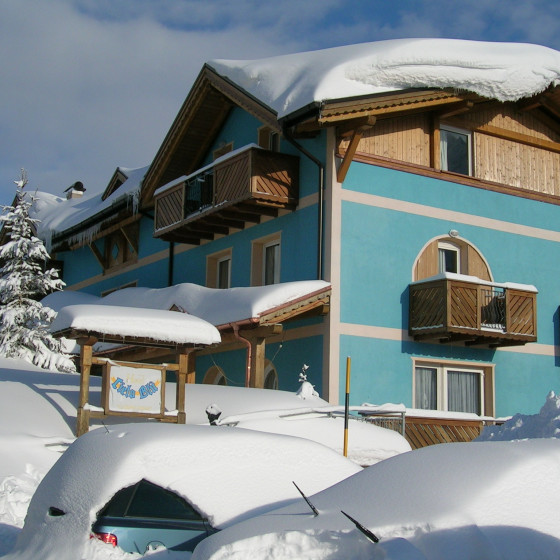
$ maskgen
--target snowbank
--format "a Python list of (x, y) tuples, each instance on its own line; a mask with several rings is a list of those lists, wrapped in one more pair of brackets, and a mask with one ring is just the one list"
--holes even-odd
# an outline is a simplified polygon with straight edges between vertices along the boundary
[[(24, 525), (14, 549), (5, 559), (75, 560), (82, 557), (96, 514), (118, 490), (144, 479), (174, 491), (183, 496), (216, 528), (221, 528), (279, 506), (302, 500), (292, 481), (310, 495), (362, 470), (351, 462), (325, 447), (307, 440), (232, 428), (145, 423), (124, 425), (104, 430), (95, 430), (77, 439), (47, 474), (32, 498)], [(67, 514), (54, 517), (46, 514), (52, 505)]]
[(449, 88), (477, 93), (482, 96), (501, 101), (513, 101), (536, 94), (560, 81), (560, 52), (543, 46), (529, 44), (484, 42), (448, 39), (429, 39), (415, 38), (390, 40), (345, 46), (255, 60), (211, 60), (210, 66), (276, 111), (281, 119), (315, 102), (384, 93), (411, 88)]
[(500, 426), (489, 426), (485, 427), (482, 433), (477, 439), (477, 441), (504, 441), (531, 438), (560, 438), (560, 398), (552, 390), (548, 395), (544, 404), (540, 410), (539, 414), (533, 415), (527, 415), (517, 414)]
[[(534, 439), (525, 441), (441, 444), (406, 453), (379, 463), (312, 497), (311, 501), (320, 512), (317, 517), (301, 502), (242, 523), (206, 539), (195, 549), (193, 560), (216, 560), (312, 558), (316, 560), (394, 560), (449, 559), (460, 560), (556, 558), (560, 555), (560, 529), (555, 496), (560, 492), (560, 441), (553, 439)], [(346, 512), (381, 539), (376, 545), (361, 534), (341, 512)]]

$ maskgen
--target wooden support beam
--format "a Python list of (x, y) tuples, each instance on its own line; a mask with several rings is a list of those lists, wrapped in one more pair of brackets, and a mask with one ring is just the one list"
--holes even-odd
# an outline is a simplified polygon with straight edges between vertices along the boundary
[(455, 116), (469, 111), (473, 108), (474, 104), (472, 101), (464, 101), (454, 106), (446, 108), (445, 112), (440, 113), (439, 117), (441, 120)]
[(374, 126), (376, 120), (375, 116), (369, 115), (362, 119), (356, 119), (360, 122), (353, 130), (350, 142), (345, 154), (342, 162), (337, 172), (337, 181), (341, 184), (344, 180), (363, 135), (367, 130)]
[(88, 244), (88, 245), (94, 256), (99, 263), (102, 268), (103, 272), (104, 271), (108, 268), (106, 264), (105, 259), (97, 247), (93, 242), (92, 242)]
[(124, 227), (120, 229), (120, 230), (125, 239), (132, 250), (133, 250), (134, 254), (138, 254), (138, 235), (130, 235), (125, 227)]

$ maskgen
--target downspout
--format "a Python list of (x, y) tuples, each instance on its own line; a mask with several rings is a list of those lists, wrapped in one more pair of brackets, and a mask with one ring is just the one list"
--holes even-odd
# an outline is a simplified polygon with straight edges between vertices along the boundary
[(312, 154), (294, 139), (291, 133), (287, 127), (283, 127), (283, 133), (286, 139), (298, 150), (314, 163), (318, 166), (318, 236), (317, 259), (317, 279), (322, 281), (323, 277), (322, 249), (323, 251), (323, 216), (324, 184), (324, 167), (321, 161)]
[(233, 330), (234, 335), (239, 341), (247, 346), (246, 369), (245, 383), (245, 387), (249, 387), (250, 385), (251, 370), (252, 354), (252, 346), (249, 340), (242, 337), (239, 333), (239, 328), (238, 324), (234, 323), (229, 323)]
[(174, 246), (175, 244), (172, 240), (169, 244), (168, 270), (168, 287), (173, 286), (174, 266)]

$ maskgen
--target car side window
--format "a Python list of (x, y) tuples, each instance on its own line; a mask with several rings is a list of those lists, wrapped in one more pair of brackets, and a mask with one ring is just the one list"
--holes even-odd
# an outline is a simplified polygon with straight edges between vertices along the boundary
[(131, 502), (126, 513), (126, 517), (139, 517), (169, 519), (182, 520), (202, 520), (201, 515), (181, 497), (174, 493), (149, 482), (144, 480), (138, 483)]

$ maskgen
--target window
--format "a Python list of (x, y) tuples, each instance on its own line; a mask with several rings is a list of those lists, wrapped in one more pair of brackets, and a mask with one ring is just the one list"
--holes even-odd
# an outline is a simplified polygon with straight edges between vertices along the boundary
[(454, 273), (461, 273), (460, 260), (460, 250), (459, 246), (449, 242), (440, 241), (438, 245), (438, 272), (443, 273), (447, 272)]
[(278, 390), (278, 375), (273, 363), (268, 360), (266, 360), (265, 368), (264, 373), (264, 388), (269, 389)]
[(230, 287), (231, 283), (231, 259), (228, 255), (228, 257), (224, 257), (218, 260), (217, 267), (217, 288), (222, 289), (226, 289)]
[(99, 263), (102, 265), (104, 272), (112, 269), (124, 267), (137, 261), (138, 254), (139, 232), (139, 223), (136, 222), (119, 229), (111, 233), (104, 238), (104, 254), (101, 254), (96, 244), (92, 243), (89, 245)]
[(263, 271), (263, 284), (267, 285), (279, 283), (280, 279), (280, 244), (278, 241), (274, 241), (265, 245), (264, 248)]
[(471, 138), (471, 134), (469, 131), (448, 127), (441, 127), (440, 132), (440, 164), (442, 170), (468, 175), (472, 175)]
[(254, 286), (268, 285), (280, 282), (281, 242), (280, 233), (269, 236), (253, 241), (252, 254), (251, 284)]
[(489, 265), (484, 256), (474, 245), (456, 235), (452, 236), (446, 235), (429, 240), (418, 255), (413, 265), (412, 276), (414, 281), (422, 280), (444, 272), (452, 272), (477, 277), (483, 280), (494, 281)]
[(218, 252), (211, 255), (207, 256), (206, 275), (206, 283), (208, 287), (213, 288), (225, 289), (231, 287), (232, 250), (231, 248)]
[(280, 138), (278, 133), (274, 131), (270, 128), (265, 126), (266, 127), (261, 127), (258, 131), (258, 145), (262, 148), (272, 151), (279, 151), (279, 142)]
[(479, 415), (490, 414), (494, 411), (485, 410), (490, 406), (485, 406), (485, 401), (492, 395), (485, 395), (485, 387), (490, 394), (492, 391), (491, 386), (492, 370), (485, 376), (485, 368), (479, 368), (453, 363), (430, 364), (418, 362), (414, 368), (414, 407), (419, 409), (474, 413)]
[(227, 379), (223, 370), (218, 366), (213, 366), (208, 369), (205, 375), (203, 380), (203, 384), (209, 384), (220, 385), (224, 386), (227, 385)]

